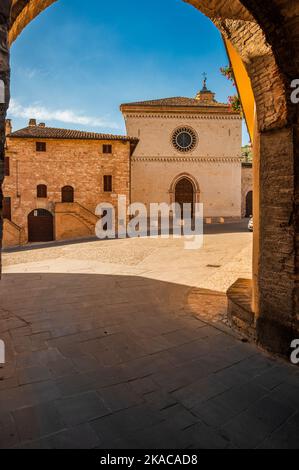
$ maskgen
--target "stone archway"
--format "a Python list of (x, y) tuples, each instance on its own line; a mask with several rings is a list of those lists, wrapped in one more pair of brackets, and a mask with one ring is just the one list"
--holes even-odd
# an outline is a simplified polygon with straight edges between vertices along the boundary
[[(287, 0), (190, 0), (185, 0), (210, 18), (222, 33), (231, 43), (243, 61), (250, 78), (256, 102), (256, 113), (257, 117), (254, 148), (254, 211), (255, 215), (254, 256), (254, 297), (253, 301), (254, 319), (258, 340), (265, 346), (277, 352), (288, 353), (291, 340), (299, 336), (299, 179), (299, 108), (290, 101), (292, 79), (299, 78), (299, 10), (297, 4)], [(9, 98), (9, 52), (7, 38), (12, 43), (27, 24), (55, 0), (2, 0), (0, 7), (0, 40), (2, 51), (0, 79), (6, 84), (6, 104), (1, 108), (0, 125), (2, 160), (4, 155), (4, 120)]]
[(198, 181), (190, 174), (185, 172), (176, 176), (172, 182), (169, 190), (170, 198), (170, 204), (172, 204), (176, 202), (176, 192), (177, 186), (180, 181), (186, 180), (190, 182), (193, 188), (193, 203), (195, 204), (200, 202), (200, 197), (201, 193), (199, 184)]
[(190, 180), (186, 178), (182, 178), (177, 182), (175, 190), (175, 202), (180, 205), (181, 209), (182, 218), (184, 218), (184, 206), (188, 203), (191, 207), (191, 216), (193, 219), (194, 213), (194, 188), (192, 183), (191, 180)]

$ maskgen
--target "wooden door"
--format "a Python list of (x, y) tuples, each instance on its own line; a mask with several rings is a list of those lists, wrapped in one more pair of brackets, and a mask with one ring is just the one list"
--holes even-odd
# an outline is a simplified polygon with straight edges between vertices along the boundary
[(54, 222), (53, 217), (51, 213), (43, 209), (38, 209), (31, 212), (28, 217), (28, 242), (48, 242), (54, 240)]
[(181, 207), (181, 214), (183, 219), (183, 205), (186, 204), (190, 204), (192, 209), (191, 208), (191, 212), (192, 218), (194, 215), (194, 190), (192, 182), (189, 179), (185, 178), (179, 181), (176, 186), (175, 197), (176, 203), (178, 203)]

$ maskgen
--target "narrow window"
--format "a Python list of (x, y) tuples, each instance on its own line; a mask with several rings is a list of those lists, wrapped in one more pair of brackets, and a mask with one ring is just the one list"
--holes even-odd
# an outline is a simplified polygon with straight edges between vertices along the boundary
[(62, 188), (62, 203), (73, 203), (74, 201), (74, 188), (70, 186), (66, 186)]
[(113, 190), (113, 183), (112, 176), (110, 175), (105, 175), (104, 178), (104, 192), (112, 192)]
[(46, 143), (44, 142), (36, 142), (36, 151), (39, 152), (46, 152)]
[(2, 205), (3, 217), (5, 219), (7, 219), (11, 221), (11, 198), (9, 197), (4, 197), (2, 201)]
[(10, 164), (9, 157), (5, 157), (4, 162), (4, 175), (6, 176), (10, 176)]
[(103, 153), (106, 154), (112, 154), (112, 145), (108, 144), (104, 144), (103, 147)]
[(45, 185), (38, 185), (37, 188), (37, 198), (47, 198), (47, 186)]

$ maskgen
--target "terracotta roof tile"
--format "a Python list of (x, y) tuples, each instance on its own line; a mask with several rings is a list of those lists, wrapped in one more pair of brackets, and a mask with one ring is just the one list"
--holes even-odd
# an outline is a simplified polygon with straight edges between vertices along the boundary
[(211, 107), (222, 107), (230, 108), (227, 104), (210, 101), (206, 103), (194, 98), (182, 97), (173, 97), (169, 98), (144, 101), (129, 103), (122, 104), (121, 107), (130, 106), (170, 106), (177, 107), (179, 106), (188, 107), (188, 106), (200, 108)]
[(30, 126), (23, 129), (16, 131), (12, 133), (7, 137), (12, 138), (25, 138), (48, 139), (53, 139), (86, 140), (99, 140), (122, 141), (128, 141), (137, 143), (139, 139), (135, 138), (126, 136), (87, 132), (81, 131), (47, 127), (34, 126)]

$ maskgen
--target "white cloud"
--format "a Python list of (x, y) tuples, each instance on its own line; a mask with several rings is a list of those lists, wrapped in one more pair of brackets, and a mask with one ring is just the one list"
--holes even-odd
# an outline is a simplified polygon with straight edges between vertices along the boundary
[(28, 119), (34, 118), (40, 121), (54, 121), (85, 126), (115, 129), (119, 129), (120, 127), (117, 123), (108, 121), (103, 118), (97, 118), (81, 114), (69, 109), (61, 110), (52, 110), (38, 104), (35, 104), (31, 106), (23, 106), (16, 99), (11, 99), (8, 113), (10, 117)]

